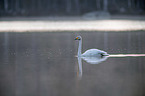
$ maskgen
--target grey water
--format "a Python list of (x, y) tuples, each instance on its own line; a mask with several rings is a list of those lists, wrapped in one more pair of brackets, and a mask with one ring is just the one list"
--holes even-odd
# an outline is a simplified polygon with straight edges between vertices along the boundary
[(77, 35), (81, 35), (83, 38), (83, 45), (82, 51), (92, 48), (102, 49), (110, 54), (145, 54), (145, 32), (140, 31), (138, 32), (77, 32), (79, 33), (71, 32), (34, 32), (18, 33), (12, 32), (6, 33), (0, 33), (0, 96), (145, 96), (145, 57), (143, 56), (129, 57), (131, 56), (119, 57), (109, 57), (104, 61), (98, 64), (90, 64), (82, 59), (82, 69), (83, 71), (81, 79), (78, 79), (78, 58), (76, 57), (78, 44), (74, 39)]

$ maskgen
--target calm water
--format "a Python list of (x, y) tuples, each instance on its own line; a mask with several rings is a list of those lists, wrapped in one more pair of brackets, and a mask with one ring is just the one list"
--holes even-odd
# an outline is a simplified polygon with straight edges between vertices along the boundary
[(33, 33), (0, 33), (0, 96), (145, 96), (145, 57), (112, 57), (106, 58), (106, 60), (98, 64), (92, 64), (85, 62), (87, 61), (82, 60), (82, 74), (81, 78), (78, 76), (79, 72), (78, 66), (80, 62), (78, 58), (76, 57), (78, 44), (74, 39), (77, 35), (81, 35), (83, 38), (83, 52), (88, 49), (93, 48), (97, 48), (106, 51), (110, 54), (145, 54), (145, 33), (143, 32), (96, 32), (84, 32), (76, 33), (70, 32), (40, 33)]

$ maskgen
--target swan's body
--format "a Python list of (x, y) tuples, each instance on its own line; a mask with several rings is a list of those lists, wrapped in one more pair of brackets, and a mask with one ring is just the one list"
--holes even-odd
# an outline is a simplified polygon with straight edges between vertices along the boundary
[(90, 49), (86, 51), (82, 54), (81, 55), (82, 42), (82, 37), (81, 36), (77, 36), (75, 39), (75, 40), (79, 40), (78, 54), (78, 57), (91, 57), (104, 56), (108, 56), (107, 52), (97, 49)]
[(89, 56), (94, 57), (99, 56), (103, 56), (103, 54), (108, 55), (107, 52), (97, 49), (90, 49), (86, 51), (80, 56), (87, 57), (91, 57)]

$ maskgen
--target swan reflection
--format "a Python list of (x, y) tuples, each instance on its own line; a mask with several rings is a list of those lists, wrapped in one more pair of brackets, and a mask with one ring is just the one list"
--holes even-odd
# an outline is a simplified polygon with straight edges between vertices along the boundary
[(107, 60), (108, 56), (99, 56), (95, 57), (78, 57), (78, 69), (77, 76), (81, 79), (83, 73), (82, 64), (82, 59), (88, 63), (89, 64), (98, 64), (106, 60)]
[(80, 57), (78, 57), (78, 68), (77, 75), (81, 80), (82, 74), (82, 58)]
[(77, 74), (78, 72), (78, 77), (81, 78), (83, 73), (82, 70), (83, 70), (82, 67), (82, 59), (88, 63), (89, 64), (98, 64), (106, 60), (108, 59), (106, 58), (119, 58), (132, 57), (145, 57), (145, 54), (111, 54), (108, 56), (103, 56), (89, 57), (85, 56), (87, 57), (83, 56), (85, 57), (81, 56), (76, 57), (78, 58), (78, 70)]

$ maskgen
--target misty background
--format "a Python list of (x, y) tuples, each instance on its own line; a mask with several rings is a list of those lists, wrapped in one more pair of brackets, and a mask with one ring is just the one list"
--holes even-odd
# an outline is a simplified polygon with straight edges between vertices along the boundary
[(90, 12), (99, 11), (103, 11), (108, 12), (112, 14), (131, 14), (140, 15), (145, 14), (145, 0), (0, 0), (0, 16), (49, 16), (56, 15), (60, 16), (69, 15), (81, 15)]
[[(145, 96), (145, 43), (144, 45), (145, 37), (145, 0), (0, 0), (0, 96)], [(82, 75), (80, 79), (78, 75), (79, 63), (77, 56), (78, 44), (74, 39), (78, 35), (82, 36), (83, 40), (82, 45), (82, 52), (92, 48), (96, 48), (104, 51), (111, 55), (104, 61), (98, 64), (90, 64), (83, 60), (82, 61)], [(126, 57), (115, 57), (115, 55), (119, 56), (120, 54)], [(114, 57), (110, 56), (114, 53)]]

